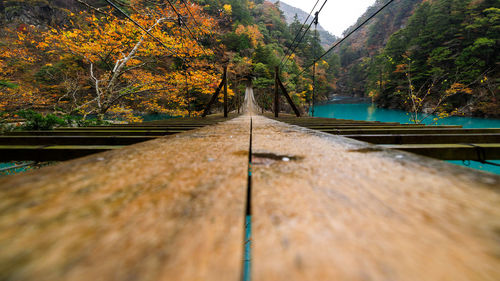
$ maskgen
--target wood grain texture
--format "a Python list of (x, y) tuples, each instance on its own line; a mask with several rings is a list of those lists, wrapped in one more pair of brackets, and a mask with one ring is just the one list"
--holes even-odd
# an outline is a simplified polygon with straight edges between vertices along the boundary
[[(361, 142), (280, 123), (257, 115), (253, 119), (253, 149), (254, 153), (253, 178), (253, 219), (252, 256), (253, 280), (361, 280), (456, 280), (500, 281), (500, 177), (403, 152), (381, 149)], [(290, 161), (278, 161), (264, 158), (269, 154), (279, 155)]]
[(8, 176), (0, 179), (0, 280), (86, 280), (239, 280), (241, 273), (245, 194), (247, 181), (249, 122), (248, 117), (241, 117), (224, 123), (150, 141), (125, 148), (82, 158), (18, 176)]

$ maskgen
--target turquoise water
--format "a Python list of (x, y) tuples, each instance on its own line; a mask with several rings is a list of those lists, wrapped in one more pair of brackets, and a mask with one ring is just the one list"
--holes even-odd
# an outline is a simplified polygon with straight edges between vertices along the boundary
[[(27, 171), (33, 169), (33, 167), (31, 166), (24, 166), (26, 167), (21, 167), (19, 168), (1, 171), (0, 172), (0, 177), (2, 176), (15, 174)], [(26, 163), (27, 162), (11, 162), (7, 163), (0, 163), (0, 169), (8, 168)]]
[[(379, 108), (370, 103), (356, 103), (350, 104), (333, 103), (329, 104), (315, 106), (315, 117), (320, 117), (370, 121), (393, 122), (406, 123), (410, 123), (409, 115), (405, 111)], [(440, 120), (436, 123), (439, 125), (461, 125), (465, 128), (500, 128), (500, 119), (489, 119), (470, 117), (457, 117), (453, 116), (445, 119)], [(475, 162), (449, 161), (451, 163), (459, 165), (467, 166), (471, 168), (488, 171), (493, 173), (500, 174), (500, 167), (493, 166)], [(424, 123), (429, 124), (433, 122), (432, 117), (430, 117)], [(500, 164), (500, 161), (491, 161), (499, 164)]]
[[(389, 109), (377, 108), (374, 104), (368, 103), (361, 103), (357, 104), (328, 104), (315, 106), (315, 117), (321, 117), (358, 120), (389, 122), (410, 123), (410, 118), (405, 111)], [(500, 119), (489, 119), (470, 117), (457, 117), (453, 116), (445, 119), (439, 120), (437, 124), (440, 125), (461, 125), (465, 128), (500, 128)], [(429, 117), (425, 121), (424, 123), (429, 124), (433, 122), (433, 118)]]

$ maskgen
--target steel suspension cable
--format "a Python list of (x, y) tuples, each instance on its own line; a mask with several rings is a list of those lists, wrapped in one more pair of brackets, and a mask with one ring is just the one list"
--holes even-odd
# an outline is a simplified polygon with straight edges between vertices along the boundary
[[(314, 116), (315, 99), (316, 93), (316, 64), (314, 64), (313, 69), (313, 84), (312, 103), (312, 107), (311, 114), (313, 118)], [(318, 24), (319, 18), (319, 13), (317, 12), (315, 16), (314, 23), (315, 24), (314, 37), (315, 42), (317, 42), (318, 38), (317, 26)], [(314, 60), (316, 57), (316, 45), (313, 45), (313, 52)]]
[(172, 3), (171, 0), (167, 0), (167, 1), (169, 5), (172, 9), (182, 21), (182, 22), (186, 28), (190, 35), (202, 48), (203, 54), (204, 52), (206, 56), (209, 56), (207, 52), (205, 50), (203, 46), (194, 35), (191, 30), (187, 25), (182, 19), (182, 15), (180, 14)]
[[(292, 55), (303, 40), (307, 34), (311, 27), (314, 22), (315, 21), (311, 21), (311, 22), (306, 30), (302, 35), (301, 39), (297, 42), (296, 46), (294, 47), (292, 51), (283, 64), (283, 65), (287, 65), (286, 64), (291, 57)], [(328, 0), (325, 0), (322, 5), (320, 9), (317, 11), (316, 15), (319, 15), (325, 6)], [(281, 68), (281, 63), (280, 66)]]
[[(298, 74), (297, 77), (301, 76), (304, 72), (323, 58), (330, 52), (339, 45), (343, 42), (368, 22), (393, 2), (396, 0), (389, 0), (388, 2), (358, 26), (353, 30), (346, 35), (346, 36), (336, 43), (325, 52), (312, 63), (306, 67), (305, 67), (303, 71)], [(289, 84), (287, 82), (287, 84), (285, 86)]]
[[(188, 6), (186, 0), (181, 0), (186, 8), (188, 12), (191, 16), (192, 17), (194, 22), (197, 26), (201, 26), (198, 22)], [(213, 40), (213, 38), (212, 33), (209, 33), (209, 38)], [(212, 64), (215, 70), (217, 67), (215, 62)], [(196, 40), (200, 45), (201, 47), (201, 43), (197, 40)]]
[(146, 33), (148, 35), (164, 47), (171, 51), (171, 52), (175, 54), (168, 46), (155, 36), (148, 30), (141, 25), (136, 21), (133, 19), (119, 7), (116, 4), (109, 0), (104, 0), (108, 3), (120, 13)]
[(280, 62), (280, 67), (283, 62), (283, 61), (288, 55), (291, 49), (301, 33), (303, 29), (310, 17), (312, 13), (316, 7), (320, 0), (317, 0), (314, 6), (304, 22), (301, 26), (295, 37), (290, 45), (290, 47), (287, 51), (283, 56)]

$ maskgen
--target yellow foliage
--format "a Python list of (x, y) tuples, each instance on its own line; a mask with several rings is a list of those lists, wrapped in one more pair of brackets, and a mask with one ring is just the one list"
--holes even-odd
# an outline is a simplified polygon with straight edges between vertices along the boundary
[(453, 83), (447, 91), (446, 89), (446, 94), (449, 95), (453, 95), (459, 93), (472, 94), (472, 89), (468, 88), (466, 85), (459, 83)]
[(264, 38), (259, 29), (257, 25), (250, 25), (246, 26), (242, 25), (239, 25), (236, 30), (235, 33), (239, 35), (245, 34), (246, 35), (250, 38), (252, 46), (256, 47), (259, 43), (262, 43), (263, 38)]
[(224, 6), (223, 4), (223, 9), (226, 14), (231, 15), (232, 13), (232, 6), (229, 4), (225, 4)]
[[(82, 14), (88, 26), (63, 30), (52, 29), (44, 34), (44, 39), (36, 45), (48, 54), (52, 54), (55, 60), (71, 54), (82, 57), (89, 66), (88, 79), (93, 82), (94, 89), (79, 102), (84, 113), (102, 112), (107, 110), (130, 121), (134, 120), (133, 110), (185, 115), (188, 111), (188, 105), (198, 96), (213, 93), (212, 85), (219, 75), (211, 71), (205, 55), (212, 55), (213, 51), (198, 44), (182, 26), (167, 19), (177, 16), (168, 6), (157, 7), (155, 13), (141, 12), (141, 1), (131, 1), (137, 13), (130, 16), (148, 30), (165, 45), (162, 45), (139, 29), (130, 21), (109, 15), (101, 17)], [(203, 14), (202, 7), (192, 4), (188, 7), (199, 25), (187, 23), (196, 38), (215, 32), (215, 20)], [(188, 69), (183, 70), (173, 63), (173, 57), (183, 61)], [(101, 68), (103, 58), (106, 58), (113, 71)], [(186, 7), (178, 7), (180, 13), (187, 14)], [(158, 67), (148, 67), (149, 62), (155, 62)], [(189, 73), (186, 83), (185, 71)], [(154, 17), (161, 14), (162, 18)]]

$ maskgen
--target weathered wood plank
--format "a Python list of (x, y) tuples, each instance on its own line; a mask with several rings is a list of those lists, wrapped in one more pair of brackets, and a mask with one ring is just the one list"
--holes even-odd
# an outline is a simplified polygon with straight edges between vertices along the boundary
[(151, 141), (75, 160), (21, 175), (0, 177), (0, 280), (69, 280), (73, 281), (90, 280), (240, 280), (242, 258), (245, 192), (247, 183), (249, 120), (243, 117), (225, 123)]
[(74, 136), (163, 136), (175, 134), (180, 133), (185, 131), (183, 130), (85, 130), (63, 131), (53, 130), (51, 131), (28, 131), (10, 132), (4, 135), (11, 136)]
[[(383, 149), (353, 140), (290, 126), (260, 117), (254, 117), (253, 151), (262, 155), (253, 158), (253, 219), (252, 256), (253, 280), (273, 281), (278, 280), (419, 280), (470, 280), (493, 281), (500, 280), (500, 177), (403, 152)], [(265, 158), (266, 152), (287, 157), (287, 161), (275, 161)]]
[(492, 134), (422, 134), (389, 135), (344, 135), (344, 137), (353, 138), (358, 140), (376, 144), (441, 144), (464, 143), (500, 143), (500, 133)]
[(401, 125), (385, 125), (381, 124), (375, 125), (367, 125), (364, 124), (360, 125), (352, 125), (330, 126), (301, 126), (311, 129), (323, 131), (344, 130), (356, 129), (357, 130), (380, 130), (389, 129), (393, 130), (398, 129), (457, 129), (461, 128), (460, 126), (444, 127), (435, 127), (423, 126)]
[(396, 124), (376, 123), (340, 123), (338, 124), (300, 124), (299, 126), (305, 127), (313, 129), (319, 128), (320, 129), (334, 128), (343, 127), (397, 127), (401, 127), (416, 128), (427, 127), (424, 125), (400, 124)]
[(157, 137), (153, 136), (0, 136), (0, 145), (39, 145), (37, 146), (46, 145), (119, 145), (129, 145), (154, 139)]
[(492, 144), (477, 144), (473, 145), (461, 144), (416, 144), (394, 145), (381, 145), (387, 148), (395, 149), (410, 152), (421, 155), (442, 160), (472, 160), (476, 161), (489, 160), (500, 160), (500, 143), (494, 143)]
[(342, 135), (350, 135), (361, 134), (365, 135), (370, 134), (483, 134), (500, 133), (500, 128), (484, 129), (466, 129), (444, 128), (400, 128), (402, 129), (396, 128), (392, 129), (348, 129), (320, 130), (329, 134)]
[(162, 125), (164, 126), (111, 126), (93, 127), (95, 126), (89, 127), (83, 127), (67, 128), (65, 127), (55, 128), (56, 131), (77, 131), (88, 130), (92, 131), (92, 130), (96, 131), (101, 130), (181, 130), (185, 131), (186, 130), (190, 130), (202, 127), (204, 126), (168, 126)]
[(54, 161), (65, 161), (86, 156), (93, 154), (110, 150), (122, 148), (124, 146), (106, 146), (102, 145), (88, 146), (77, 145), (69, 146), (71, 145), (59, 146), (48, 146), (32, 145), (28, 146), (18, 145), (0, 145), (0, 161), (6, 162), (13, 161), (35, 161), (39, 162)]

